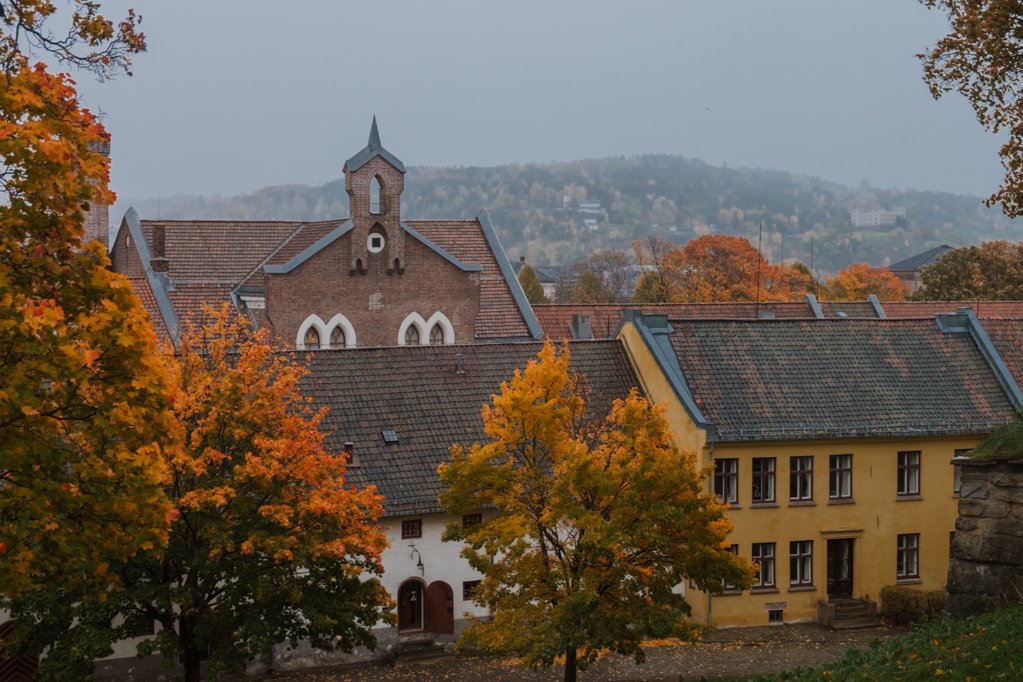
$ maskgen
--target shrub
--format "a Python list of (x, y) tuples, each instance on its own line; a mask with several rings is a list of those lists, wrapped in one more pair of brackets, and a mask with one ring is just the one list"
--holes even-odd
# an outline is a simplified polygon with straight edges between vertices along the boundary
[(899, 585), (883, 587), (881, 591), (881, 614), (885, 619), (893, 624), (902, 625), (913, 623), (939, 615), (943, 610), (946, 596), (944, 591), (940, 590), (925, 591)]

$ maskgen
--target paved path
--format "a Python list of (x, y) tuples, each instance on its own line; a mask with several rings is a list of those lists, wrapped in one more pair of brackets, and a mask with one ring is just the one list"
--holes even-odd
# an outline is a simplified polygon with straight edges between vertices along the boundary
[[(865, 647), (871, 640), (887, 638), (900, 633), (896, 630), (883, 628), (835, 632), (815, 624), (787, 625), (723, 630), (713, 633), (699, 643), (649, 646), (645, 663), (637, 667), (631, 659), (615, 656), (607, 656), (579, 675), (580, 682), (673, 682), (699, 680), (722, 680), (805, 667), (840, 658), (849, 647)], [(562, 670), (557, 667), (547, 671), (532, 671), (513, 660), (460, 656), (404, 663), (391, 667), (375, 667), (344, 671), (327, 671), (275, 676), (289, 682), (425, 682), (435, 680), (484, 680), (488, 682), (537, 682), (562, 679)]]

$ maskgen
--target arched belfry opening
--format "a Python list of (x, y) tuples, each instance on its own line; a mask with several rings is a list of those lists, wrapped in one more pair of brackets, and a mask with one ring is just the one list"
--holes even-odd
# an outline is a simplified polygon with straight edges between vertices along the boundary
[(382, 201), (381, 194), (381, 183), (379, 175), (375, 175), (370, 181), (370, 197), (369, 201), (370, 209), (370, 213), (378, 215), (385, 212)]
[[(349, 197), (350, 218), (354, 223), (351, 240), (350, 271), (354, 274), (368, 274), (371, 268), (379, 268), (387, 274), (401, 275), (405, 268), (404, 230), (401, 226), (400, 199), (404, 184), (405, 166), (399, 159), (383, 147), (374, 115), (367, 146), (344, 163), (345, 189)], [(369, 258), (382, 253), (382, 258)]]

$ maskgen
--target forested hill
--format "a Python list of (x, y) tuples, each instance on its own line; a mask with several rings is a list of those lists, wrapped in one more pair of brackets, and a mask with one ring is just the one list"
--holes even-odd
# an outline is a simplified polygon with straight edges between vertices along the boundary
[[(864, 184), (851, 188), (816, 178), (778, 171), (714, 166), (697, 160), (663, 154), (558, 163), (455, 168), (409, 167), (405, 183), (402, 214), (407, 219), (473, 217), (482, 208), (489, 210), (508, 254), (514, 259), (523, 254), (532, 263), (562, 264), (580, 260), (596, 249), (630, 248), (632, 241), (654, 233), (679, 242), (710, 232), (747, 236), (755, 246), (762, 223), (764, 255), (773, 261), (796, 258), (809, 263), (811, 238), (813, 234), (815, 268), (830, 273), (854, 261), (885, 265), (944, 243), (956, 246), (992, 238), (1023, 240), (1023, 221), (1009, 221), (997, 210), (984, 208), (980, 198), (936, 192), (877, 189)], [(341, 179), (316, 187), (297, 185), (268, 187), (247, 195), (227, 198), (180, 196), (133, 203), (143, 217), (229, 219), (281, 219), (314, 220), (347, 216), (347, 199)], [(889, 227), (853, 227), (852, 210), (893, 209), (905, 208), (905, 216)]]

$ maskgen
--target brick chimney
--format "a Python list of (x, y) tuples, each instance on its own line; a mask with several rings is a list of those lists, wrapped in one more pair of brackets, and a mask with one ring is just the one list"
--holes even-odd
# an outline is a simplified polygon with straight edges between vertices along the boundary
[[(84, 217), (84, 241), (87, 242), (93, 239), (100, 241), (109, 252), (109, 206), (98, 202), (93, 202)], [(110, 152), (110, 143), (109, 139), (89, 141), (89, 151), (109, 156)]]
[(153, 271), (160, 273), (166, 273), (169, 269), (169, 262), (166, 256), (166, 229), (164, 225), (159, 223), (154, 225), (151, 237), (151, 255), (150, 264)]

